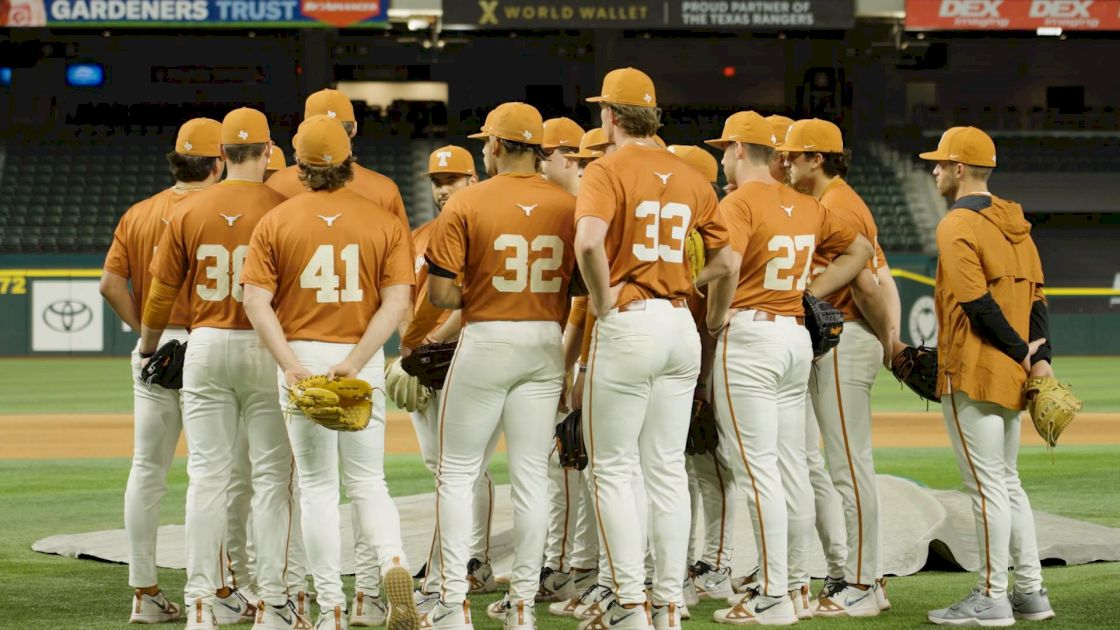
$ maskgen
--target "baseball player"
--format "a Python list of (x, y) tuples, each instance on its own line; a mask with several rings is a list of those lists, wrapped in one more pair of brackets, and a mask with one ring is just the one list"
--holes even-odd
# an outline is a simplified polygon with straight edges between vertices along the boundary
[(286, 160), (282, 149), (274, 145), (270, 154), (264, 177), (264, 181), (268, 181), (274, 175), (278, 172), (287, 168)]
[[(407, 353), (421, 345), (453, 339), (459, 334), (461, 311), (449, 311), (437, 308), (428, 299), (428, 269), (424, 258), (435, 224), (433, 219), (411, 233), (416, 252), (415, 266), (417, 282), (413, 296), (414, 314), (401, 341), (402, 353)], [(493, 508), (493, 483), (488, 471), (488, 461), (483, 463), (472, 488), (473, 524), (468, 570), (469, 592), (474, 593), (494, 592), (496, 584), (489, 557), (490, 528)], [(428, 170), (433, 195), (438, 211), (442, 210), (454, 193), (478, 182), (474, 159), (470, 152), (459, 146), (447, 146), (434, 150), (429, 157)], [(436, 475), (439, 453), (438, 415), (442, 390), (434, 390), (426, 404), (410, 413), (425, 465), (432, 474)], [(438, 534), (434, 534), (423, 579), (415, 596), (420, 613), (428, 613), (438, 600), (441, 570)], [(399, 363), (394, 363), (390, 370), (399, 369)], [(490, 440), (496, 442), (498, 435), (496, 431)], [(494, 447), (493, 443), (487, 446), (490, 453)]]
[[(937, 227), (936, 236), (939, 252), (935, 290), (938, 324), (938, 383), (944, 417), (965, 487), (971, 496), (978, 540), (980, 564), (978, 580), (970, 595), (950, 607), (929, 612), (928, 620), (939, 625), (1000, 627), (1013, 625), (1016, 620), (1043, 620), (1055, 617), (1042, 581), (1033, 514), (1017, 472), (1024, 381), (1028, 376), (1051, 376), (1047, 306), (1040, 290), (1044, 282), (1042, 265), (1021, 206), (989, 193), (987, 182), (997, 162), (994, 141), (979, 129), (959, 126), (945, 132), (936, 150), (920, 154), (921, 159), (937, 162), (933, 171), (939, 191), (954, 203)], [(1008, 565), (1015, 566), (1014, 588), (1009, 592)]]
[[(845, 314), (845, 326), (838, 347), (817, 361), (809, 386), (832, 480), (843, 502), (847, 534), (847, 558), (843, 582), (832, 582), (821, 593), (813, 613), (824, 616), (870, 617), (878, 615), (881, 609), (877, 587), (879, 556), (879, 512), (877, 483), (872, 456), (870, 391), (885, 352), (875, 330), (890, 330), (887, 311), (874, 278), (880, 262), (876, 225), (868, 207), (843, 179), (849, 162), (838, 126), (818, 118), (794, 122), (778, 150), (786, 152), (792, 186), (809, 193), (852, 226), (877, 249), (866, 270), (835, 294), (818, 293)], [(814, 255), (814, 267), (824, 267), (830, 260), (820, 249)], [(859, 305), (853, 295), (861, 295)]]
[[(160, 623), (181, 618), (182, 609), (167, 599), (158, 586), (156, 550), (160, 500), (166, 491), (166, 479), (182, 427), (180, 392), (155, 385), (148, 387), (139, 381), (141, 362), (138, 343), (132, 355), (134, 414), (134, 454), (125, 493), (124, 523), (129, 547), (129, 584), (135, 589), (130, 608), (131, 623)], [(187, 122), (179, 129), (174, 150), (166, 155), (175, 185), (131, 207), (121, 218), (105, 262), (99, 290), (116, 314), (135, 331), (140, 331), (142, 313), (151, 279), (149, 265), (167, 223), (178, 205), (221, 178), (224, 167), (220, 154), (220, 123), (212, 119), (198, 118)], [(160, 342), (186, 341), (189, 316), (185, 294), (180, 296)]]
[[(537, 174), (543, 122), (537, 109), (523, 103), (505, 103), (489, 113), (480, 133), (470, 136), (487, 141), (482, 152), (489, 180), (461, 191), (451, 198), (437, 221), (426, 255), (429, 268), (429, 298), (438, 308), (461, 309), (464, 325), (439, 404), (440, 448), (437, 477), (437, 522), (442, 556), (441, 600), (426, 617), (433, 628), (472, 628), (465, 576), (470, 510), (463, 500), (487, 456), (493, 434), (500, 426), (507, 440), (514, 512), (514, 558), (504, 627), (529, 630), (536, 627), (533, 605), (538, 590), (547, 525), (548, 458), (564, 374), (560, 323), (568, 309), (567, 289), (573, 264), (572, 250), (574, 197)], [(454, 281), (462, 273), (463, 289)]]
[(382, 564), (382, 581), (389, 604), (389, 628), (417, 627), (418, 618), (412, 596), (412, 582), (401, 540), (399, 515), (387, 489), (383, 472), (385, 415), (383, 345), (407, 313), (414, 277), (408, 234), (386, 209), (343, 187), (352, 176), (349, 136), (339, 121), (325, 116), (305, 120), (298, 133), (297, 165), (310, 191), (285, 202), (264, 217), (255, 229), (242, 273), (246, 314), (278, 364), (281, 406), (288, 408), (286, 388), (311, 374), (361, 378), (374, 386), (372, 420), (364, 430), (339, 434), (312, 422), (290, 407), (287, 428), (298, 470), (305, 544), (316, 586), (319, 611), (316, 630), (345, 630), (350, 623), (342, 590), (339, 521), (339, 463), (360, 535), (371, 541)]
[[(731, 583), (731, 560), (733, 549), (735, 499), (734, 480), (726, 450), (726, 444), (721, 444), (716, 452), (699, 455), (686, 456), (686, 469), (688, 473), (692, 520), (689, 538), (689, 562), (691, 582), (684, 585), (685, 604), (693, 605), (703, 598), (726, 599), (734, 594)], [(689, 307), (701, 333), (702, 349), (702, 368), (695, 394), (696, 398), (711, 402), (711, 354), (714, 350), (715, 340), (707, 336), (703, 327), (706, 302), (697, 294), (690, 299)], [(666, 148), (701, 173), (717, 193), (718, 163), (709, 151), (697, 146), (671, 145)], [(692, 554), (698, 545), (702, 550), (699, 558), (694, 560)], [(704, 531), (697, 529), (703, 513)]]
[[(356, 163), (352, 163), (353, 178), (346, 184), (347, 188), (395, 214), (402, 224), (406, 232), (410, 234), (410, 227), (399, 189), (391, 179), (372, 170), (362, 167)], [(304, 116), (305, 120), (318, 115), (322, 115), (340, 121), (351, 139), (357, 134), (357, 124), (352, 103), (348, 97), (339, 91), (331, 89), (324, 89), (312, 94), (306, 99)], [(289, 198), (293, 197), (306, 191), (306, 187), (301, 178), (297, 163), (279, 171), (268, 179), (268, 185)]]
[[(717, 282), (709, 292), (708, 326), (716, 339), (715, 397), (723, 434), (736, 453), (736, 474), (747, 492), (759, 555), (760, 588), (732, 608), (715, 612), (716, 622), (734, 624), (789, 625), (811, 615), (808, 599), (809, 576), (805, 562), (813, 525), (804, 436), (806, 391), (812, 356), (808, 332), (803, 325), (802, 293), (810, 290), (807, 283), (814, 250), (836, 257), (830, 266), (812, 282), (811, 292), (829, 293), (852, 279), (873, 255), (870, 243), (813, 200), (773, 180), (769, 171), (776, 138), (771, 124), (754, 111), (736, 113), (727, 120), (721, 137), (708, 143), (724, 150), (723, 170), (736, 189), (721, 202), (720, 213), (729, 226), (738, 273)], [(735, 295), (726, 316), (719, 311), (729, 284)]]
[[(606, 74), (601, 95), (588, 100), (601, 103), (602, 128), (617, 150), (586, 167), (578, 196), (576, 249), (580, 269), (589, 290), (589, 310), (597, 317), (584, 391), (583, 421), (600, 533), (618, 603), (583, 627), (647, 628), (676, 626), (680, 621), (681, 586), (686, 570), (689, 501), (683, 451), (693, 393), (700, 368), (700, 339), (686, 303), (694, 285), (684, 252), (685, 238), (694, 227), (700, 232), (709, 255), (708, 264), (694, 283), (699, 286), (731, 271), (726, 229), (717, 217), (717, 200), (707, 180), (681, 160), (653, 141), (660, 117), (652, 80), (640, 70), (625, 67)], [(655, 570), (650, 604), (645, 595), (642, 541), (633, 535), (641, 529), (630, 482), (640, 466), (648, 495)]]
[(142, 319), (141, 354), (155, 352), (181, 286), (189, 287), (191, 331), (184, 365), (183, 414), (188, 446), (188, 487), (186, 512), (187, 579), (185, 590), (188, 629), (207, 630), (217, 626), (214, 616), (215, 593), (223, 584), (223, 556), (229, 489), (239, 433), (246, 434), (251, 470), (257, 595), (260, 599), (256, 626), (263, 628), (310, 628), (308, 621), (300, 619), (286, 594), (285, 579), (292, 456), (278, 402), (274, 362), (260, 342), (241, 306), (240, 272), (252, 233), (259, 220), (285, 198), (262, 183), (272, 142), (266, 118), (257, 110), (242, 107), (227, 114), (221, 125), (222, 154), (229, 172), (225, 181), (197, 194), (173, 215), (150, 267), (153, 278)]

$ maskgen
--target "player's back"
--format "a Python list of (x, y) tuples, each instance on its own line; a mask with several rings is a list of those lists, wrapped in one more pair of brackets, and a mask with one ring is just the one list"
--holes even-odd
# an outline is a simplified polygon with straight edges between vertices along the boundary
[(348, 189), (332, 191), (306, 192), (282, 203), (262, 219), (254, 233), (251, 247), (261, 251), (253, 257), (264, 257), (262, 266), (246, 267), (244, 282), (273, 289), (277, 316), (289, 340), (312, 340), (356, 344), (380, 305), (380, 288), (398, 284), (413, 284), (414, 280), (408, 235), (389, 212)]
[(819, 251), (830, 260), (843, 251), (855, 237), (855, 233), (814, 199), (780, 183), (748, 182), (739, 187), (721, 202), (721, 211), (730, 228), (732, 245), (743, 257), (739, 273), (739, 282), (732, 304), (733, 308), (762, 310), (776, 315), (799, 316), (803, 314), (802, 297), (810, 275), (812, 258)]
[[(347, 183), (345, 187), (395, 215), (406, 230), (410, 229), (408, 219), (398, 187), (390, 178), (354, 163), (352, 167), (354, 175), (352, 180)], [(286, 197), (291, 198), (309, 191), (299, 177), (299, 165), (293, 165), (276, 173), (268, 180), (267, 185)]]
[[(869, 262), (867, 267), (874, 272), (882, 263), (878, 254), (879, 250), (877, 242), (877, 227), (869, 208), (855, 190), (841, 178), (836, 178), (827, 187), (820, 200), (821, 204), (850, 225), (876, 247), (876, 254)], [(826, 298), (833, 306), (844, 313), (847, 320), (858, 320), (862, 318), (849, 287), (845, 286)], [(823, 255), (817, 255), (814, 259), (814, 267), (820, 269), (826, 267), (831, 259)]]
[(569, 308), (567, 291), (574, 265), (574, 219), (575, 197), (538, 175), (500, 174), (484, 182), (456, 192), (440, 215), (426, 258), (447, 271), (464, 274), (463, 321), (560, 321)]
[[(181, 273), (189, 292), (191, 328), (209, 327), (227, 329), (252, 329), (241, 302), (243, 293), (240, 283), (240, 274), (254, 229), (266, 213), (285, 201), (283, 196), (262, 183), (227, 180), (199, 193), (173, 215), (169, 229), (173, 243), (167, 245), (181, 250), (158, 256), (152, 268), (157, 276), (164, 273)], [(184, 265), (185, 269), (177, 270), (174, 265)]]
[(703, 217), (715, 215), (717, 200), (710, 184), (692, 166), (660, 147), (629, 144), (588, 166), (583, 175), (579, 199), (578, 216), (597, 215), (610, 223), (604, 245), (611, 264), (611, 285), (624, 281), (629, 283), (619, 298), (618, 305), (646, 298), (687, 298), (692, 292), (691, 270), (684, 252), (687, 235)]

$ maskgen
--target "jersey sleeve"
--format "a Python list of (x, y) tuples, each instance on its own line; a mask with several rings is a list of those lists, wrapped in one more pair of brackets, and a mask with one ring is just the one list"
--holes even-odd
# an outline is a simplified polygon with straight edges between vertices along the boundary
[(728, 233), (728, 243), (736, 253), (745, 256), (753, 230), (753, 224), (749, 206), (746, 202), (734, 195), (728, 195), (719, 205), (719, 214)]
[(131, 270), (128, 255), (128, 227), (131, 220), (131, 210), (123, 215), (114, 232), (113, 241), (108, 252), (103, 266), (105, 270), (126, 278), (131, 277)]
[(585, 295), (572, 298), (568, 319), (566, 325), (582, 327), (588, 310), (588, 299)]
[(702, 237), (706, 249), (712, 250), (727, 246), (729, 242), (729, 230), (719, 209), (719, 202), (714, 192), (710, 186), (705, 186), (698, 200), (696, 228)]
[(180, 213), (173, 217), (162, 234), (154, 256), (148, 270), (152, 276), (168, 286), (181, 287), (186, 277), (188, 262), (183, 240), (183, 214)]
[(386, 255), (379, 283), (379, 288), (397, 285), (414, 285), (416, 281), (410, 242), (407, 234), (400, 225), (394, 225), (389, 237), (389, 249)]
[(621, 195), (608, 171), (599, 164), (591, 163), (585, 170), (580, 182), (580, 189), (576, 201), (575, 222), (586, 216), (591, 216), (601, 219), (609, 224), (614, 217)]
[(277, 290), (277, 264), (276, 253), (273, 248), (273, 231), (272, 222), (266, 219), (258, 223), (254, 230), (250, 240), (249, 250), (242, 269), (241, 278), (241, 284), (257, 286), (274, 294)]
[(819, 206), (821, 218), (818, 236), (818, 244), (816, 250), (825, 257), (831, 260), (846, 250), (857, 237), (857, 232), (850, 222), (846, 221), (834, 212), (823, 206)]
[(936, 238), (944, 280), (958, 302), (963, 303), (979, 299), (989, 292), (977, 247), (977, 240), (973, 230), (965, 221), (947, 216), (939, 225), (936, 232)]
[(425, 256), (430, 263), (457, 276), (464, 271), (466, 260), (467, 232), (468, 228), (465, 215), (461, 206), (452, 196), (436, 220)]

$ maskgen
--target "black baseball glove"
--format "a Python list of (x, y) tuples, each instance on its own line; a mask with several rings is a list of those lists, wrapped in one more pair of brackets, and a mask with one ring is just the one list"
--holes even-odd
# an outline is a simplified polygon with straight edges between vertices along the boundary
[(161, 346), (150, 358), (145, 366), (141, 369), (140, 378), (147, 386), (158, 385), (166, 389), (181, 389), (182, 385), (183, 369), (187, 344), (172, 340)]
[(891, 371), (894, 376), (922, 398), (934, 402), (940, 402), (941, 398), (937, 390), (937, 371), (938, 357), (936, 348), (931, 348), (923, 346), (915, 347), (907, 346), (892, 358), (891, 365)]
[(718, 448), (719, 441), (714, 408), (710, 403), (699, 399), (694, 399), (685, 450), (687, 455), (701, 455), (713, 452)]
[(588, 456), (584, 445), (582, 433), (582, 411), (578, 409), (572, 412), (556, 425), (555, 434), (560, 464), (564, 469), (584, 470), (588, 463)]
[(814, 357), (821, 357), (837, 345), (844, 326), (844, 314), (827, 302), (806, 293), (803, 296), (804, 324), (810, 334)]
[(421, 384), (432, 389), (442, 389), (457, 345), (457, 341), (429, 344), (417, 347), (408, 357), (401, 360), (401, 366), (406, 373), (417, 378)]

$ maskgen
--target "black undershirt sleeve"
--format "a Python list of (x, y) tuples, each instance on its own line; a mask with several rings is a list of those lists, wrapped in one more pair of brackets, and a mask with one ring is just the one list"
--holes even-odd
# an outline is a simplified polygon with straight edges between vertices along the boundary
[(1046, 338), (1047, 340), (1036, 352), (1032, 357), (1032, 365), (1043, 360), (1052, 361), (1052, 349), (1049, 335), (1048, 312), (1047, 304), (1044, 300), (1040, 299), (1033, 302), (1030, 320), (1030, 338), (1032, 341), (1040, 338)]
[(427, 263), (429, 274), (445, 278), (454, 279), (457, 275), (455, 273), (442, 268), (435, 264), (431, 259), (426, 257), (425, 259)]
[(989, 292), (977, 300), (960, 304), (970, 320), (973, 330), (986, 341), (1019, 363), (1027, 356), (1029, 350), (1027, 344), (1017, 332), (1013, 329)]

